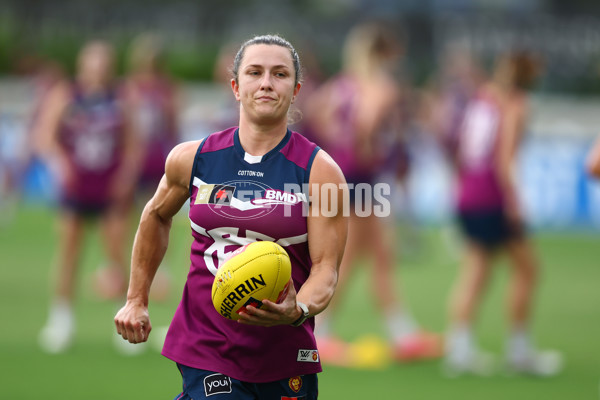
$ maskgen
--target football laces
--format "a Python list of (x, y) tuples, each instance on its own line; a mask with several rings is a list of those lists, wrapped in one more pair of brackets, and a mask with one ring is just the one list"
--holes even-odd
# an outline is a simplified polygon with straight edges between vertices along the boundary
[(227, 283), (228, 280), (232, 279), (232, 274), (230, 270), (229, 270), (225, 272), (227, 273), (222, 273), (219, 277), (217, 283), (217, 288), (221, 289), (220, 288)]

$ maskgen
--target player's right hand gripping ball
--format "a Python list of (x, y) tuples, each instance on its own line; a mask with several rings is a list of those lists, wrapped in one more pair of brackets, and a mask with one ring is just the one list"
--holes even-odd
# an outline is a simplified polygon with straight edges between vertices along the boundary
[(245, 311), (247, 305), (251, 305), (258, 308), (262, 308), (262, 300), (266, 299), (278, 303), (286, 297), (289, 287), (291, 272), (291, 264), (288, 253), (278, 244), (268, 241), (257, 241), (244, 246), (233, 252), (231, 257), (219, 268), (212, 287), (212, 299), (214, 307), (223, 317), (233, 320), (239, 319), (239, 313)]

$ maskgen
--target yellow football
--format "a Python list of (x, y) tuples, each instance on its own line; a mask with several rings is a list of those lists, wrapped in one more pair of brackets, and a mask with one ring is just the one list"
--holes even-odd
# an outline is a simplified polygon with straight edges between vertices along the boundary
[(278, 303), (284, 299), (287, 293), (291, 275), (291, 264), (288, 253), (278, 244), (268, 241), (257, 241), (244, 246), (233, 252), (231, 257), (219, 268), (212, 287), (212, 299), (214, 307), (223, 317), (233, 320), (239, 319), (239, 313), (245, 310), (247, 305), (252, 305), (258, 308), (262, 307), (262, 300), (266, 299)]

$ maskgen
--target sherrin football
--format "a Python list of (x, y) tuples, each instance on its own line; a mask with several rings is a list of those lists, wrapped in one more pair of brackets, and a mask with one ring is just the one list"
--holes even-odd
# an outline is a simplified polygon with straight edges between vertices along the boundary
[(263, 306), (262, 300), (266, 299), (278, 303), (284, 299), (287, 293), (291, 275), (291, 264), (288, 253), (278, 244), (268, 241), (257, 241), (244, 246), (233, 252), (231, 257), (219, 268), (212, 287), (212, 299), (214, 307), (223, 317), (233, 320), (239, 319), (239, 313), (245, 310), (249, 304), (259, 308)]

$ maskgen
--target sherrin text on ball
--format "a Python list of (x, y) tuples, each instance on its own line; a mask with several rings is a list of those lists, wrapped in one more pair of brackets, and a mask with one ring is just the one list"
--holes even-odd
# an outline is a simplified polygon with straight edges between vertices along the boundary
[(212, 299), (214, 307), (223, 317), (233, 320), (238, 320), (240, 312), (244, 312), (248, 304), (261, 309), (262, 300), (266, 299), (278, 303), (284, 299), (287, 293), (291, 275), (291, 264), (288, 253), (278, 244), (268, 241), (257, 241), (244, 246), (233, 252), (231, 257), (219, 268), (212, 287)]

